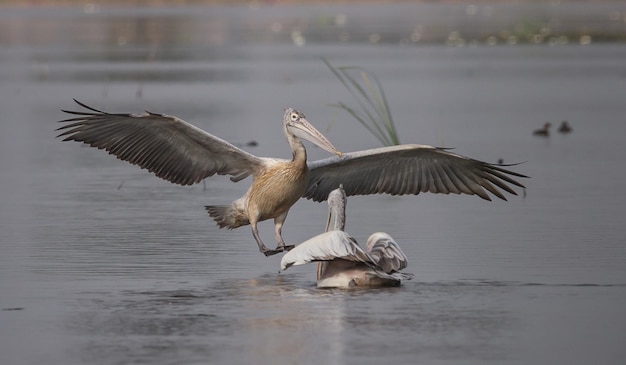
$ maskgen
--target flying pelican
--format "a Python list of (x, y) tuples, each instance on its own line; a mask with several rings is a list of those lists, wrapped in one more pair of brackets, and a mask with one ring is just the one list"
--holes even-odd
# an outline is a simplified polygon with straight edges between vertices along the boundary
[[(283, 131), (292, 150), (292, 160), (255, 156), (176, 117), (148, 112), (137, 114), (117, 114), (100, 111), (74, 100), (87, 111), (63, 111), (77, 116), (60, 122), (68, 123), (57, 129), (64, 141), (78, 141), (106, 151), (120, 159), (139, 166), (170, 182), (182, 185), (191, 185), (215, 174), (230, 175), (231, 181), (237, 182), (251, 175), (254, 179), (246, 194), (229, 205), (207, 206), (207, 211), (220, 227), (235, 228), (249, 224), (260, 251), (267, 256), (289, 249), (282, 237), (282, 228), (289, 209), (301, 196), (318, 202), (326, 200), (329, 193), (342, 183), (348, 196), (386, 193), (394, 195), (415, 194), (422, 192), (477, 195), (486, 200), (491, 200), (487, 191), (501, 199), (506, 200), (499, 188), (511, 194), (518, 195), (508, 184), (525, 187), (511, 177), (527, 177), (503, 168), (511, 165), (495, 165), (465, 157), (451, 152), (447, 149), (423, 145), (410, 144), (379, 148), (342, 154), (296, 110), (286, 107), (283, 119)], [(274, 230), (277, 248), (273, 251), (265, 247), (258, 233), (257, 222), (274, 218)], [(338, 156), (311, 162), (306, 160), (306, 151), (301, 139), (305, 139)]]
[(546, 122), (543, 127), (543, 128), (533, 131), (533, 135), (543, 137), (548, 137), (549, 135), (549, 128), (551, 127), (551, 123), (550, 122)]
[(365, 249), (361, 248), (354, 238), (344, 231), (345, 223), (346, 194), (341, 184), (338, 189), (333, 190), (328, 197), (329, 211), (326, 232), (312, 238), (298, 245), (281, 258), (281, 269), (285, 270), (294, 265), (301, 265), (314, 261), (318, 261), (317, 277), (317, 286), (326, 288), (335, 287), (348, 287), (363, 286), (367, 287), (390, 286), (399, 286), (402, 280), (409, 280), (413, 278), (413, 274), (402, 273), (398, 272), (406, 267), (408, 261), (405, 255), (391, 236), (383, 232), (376, 232), (369, 237)]

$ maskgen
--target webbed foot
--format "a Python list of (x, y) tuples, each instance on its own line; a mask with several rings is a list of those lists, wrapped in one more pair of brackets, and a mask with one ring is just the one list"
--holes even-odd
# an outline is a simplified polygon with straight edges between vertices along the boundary
[(261, 252), (267, 257), (277, 254), (284, 251), (282, 250), (284, 249), (278, 249), (278, 248), (273, 250), (267, 249)]

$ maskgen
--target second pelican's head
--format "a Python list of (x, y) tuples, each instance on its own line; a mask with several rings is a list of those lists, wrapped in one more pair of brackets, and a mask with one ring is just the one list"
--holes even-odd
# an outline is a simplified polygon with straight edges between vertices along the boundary
[(330, 141), (308, 122), (304, 114), (292, 108), (285, 108), (284, 121), (285, 132), (299, 138), (306, 140), (331, 153), (341, 156), (343, 154), (335, 148)]

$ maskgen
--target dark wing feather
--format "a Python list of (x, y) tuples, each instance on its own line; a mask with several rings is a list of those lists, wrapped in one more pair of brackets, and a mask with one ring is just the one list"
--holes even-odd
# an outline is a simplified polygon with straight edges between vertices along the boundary
[(477, 195), (486, 200), (491, 200), (487, 191), (501, 199), (506, 200), (499, 188), (511, 194), (517, 195), (510, 185), (525, 187), (511, 176), (524, 178), (528, 176), (505, 169), (499, 165), (495, 165), (465, 157), (451, 152), (447, 149), (423, 145), (409, 144), (346, 153), (339, 157), (335, 157), (309, 162), (310, 173), (308, 186), (303, 196), (314, 201), (324, 201), (330, 192), (342, 183), (347, 196), (385, 193), (394, 195), (417, 194), (424, 192), (444, 194), (462, 194)]
[(91, 112), (63, 111), (79, 117), (59, 121), (66, 124), (56, 130), (63, 131), (58, 137), (64, 137), (63, 141), (78, 141), (106, 151), (120, 159), (148, 170), (161, 178), (177, 184), (186, 185), (197, 183), (214, 174), (232, 175), (232, 181), (238, 181), (254, 173), (263, 166), (264, 159), (255, 156), (176, 117), (148, 112), (139, 114), (112, 114), (95, 109), (75, 100), (81, 106)]

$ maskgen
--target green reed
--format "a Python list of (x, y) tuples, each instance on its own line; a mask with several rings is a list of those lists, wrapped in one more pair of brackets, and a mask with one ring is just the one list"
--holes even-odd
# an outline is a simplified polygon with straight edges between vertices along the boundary
[(358, 110), (349, 106), (342, 102), (329, 105), (345, 110), (380, 141), (384, 146), (396, 145), (400, 144), (397, 132), (383, 87), (376, 77), (370, 71), (358, 66), (351, 66), (333, 67), (327, 59), (323, 58), (321, 59), (347, 89), (359, 105)]

